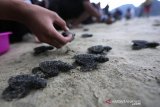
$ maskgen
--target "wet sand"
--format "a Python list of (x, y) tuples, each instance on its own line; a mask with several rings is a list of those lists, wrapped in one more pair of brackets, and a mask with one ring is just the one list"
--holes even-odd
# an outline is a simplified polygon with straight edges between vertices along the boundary
[[(112, 25), (99, 24), (95, 24), (86, 26), (82, 29), (75, 29), (70, 31), (77, 33), (74, 41), (68, 44), (61, 49), (55, 49), (44, 54), (37, 56), (36, 57), (32, 55), (34, 47), (40, 46), (43, 44), (37, 44), (33, 42), (24, 42), (11, 45), (11, 48), (9, 52), (1, 56), (0, 57), (0, 94), (8, 85), (7, 80), (12, 76), (31, 73), (31, 69), (37, 66), (41, 62), (47, 60), (61, 60), (68, 63), (72, 64), (73, 60), (72, 57), (76, 54), (80, 54), (87, 53), (87, 48), (91, 46), (98, 45), (105, 45), (110, 46), (113, 48), (107, 55), (110, 60), (107, 62), (99, 65), (97, 70), (90, 72), (81, 72), (79, 68), (74, 69), (67, 73), (62, 73), (58, 76), (50, 79), (49, 78), (47, 87), (41, 90), (33, 91), (27, 96), (21, 99), (17, 99), (10, 102), (7, 102), (0, 98), (0, 107), (135, 107), (131, 104), (137, 104), (134, 102), (138, 102), (136, 107), (159, 107), (160, 103), (160, 85), (154, 77), (160, 78), (160, 47), (153, 49), (144, 49), (136, 51), (131, 49), (131, 40), (142, 40), (155, 41), (160, 42), (160, 26), (153, 26), (157, 21), (154, 20), (160, 20), (160, 17), (156, 17), (152, 18), (147, 18), (135, 19), (128, 21), (123, 21), (117, 22)], [(94, 36), (90, 38), (81, 38), (81, 34), (85, 33), (90, 33)], [(83, 31), (84, 28), (88, 28), (90, 31)], [(116, 104), (117, 99), (122, 102)], [(134, 103), (131, 103), (132, 100)]]

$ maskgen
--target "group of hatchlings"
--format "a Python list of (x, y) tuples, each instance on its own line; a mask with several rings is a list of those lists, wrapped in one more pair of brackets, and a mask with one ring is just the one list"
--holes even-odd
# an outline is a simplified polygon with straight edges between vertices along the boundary
[[(88, 53), (86, 54), (79, 54), (74, 56), (73, 59), (75, 59), (74, 63), (72, 64), (60, 61), (61, 60), (55, 61), (45, 61), (40, 63), (39, 66), (32, 69), (32, 74), (20, 75), (14, 76), (16, 77), (11, 77), (8, 81), (9, 86), (4, 90), (2, 94), (2, 98), (7, 101), (12, 101), (13, 99), (22, 98), (29, 94), (30, 91), (36, 89), (41, 89), (46, 87), (47, 85), (47, 79), (52, 77), (59, 76), (57, 75), (61, 72), (66, 72), (77, 67), (78, 66), (80, 66), (80, 71), (84, 72), (96, 70), (99, 63), (103, 63), (109, 61), (109, 58), (106, 57), (107, 52), (109, 52), (112, 48), (109, 46), (96, 45), (88, 48)], [(135, 40), (131, 42), (133, 42), (132, 49), (135, 50), (141, 49), (144, 48), (154, 48), (160, 45), (158, 44), (160, 43), (153, 42), (149, 42), (141, 40)], [(55, 49), (51, 46), (42, 46), (34, 48), (34, 54), (35, 56), (50, 50)], [(61, 34), (65, 36), (72, 34), (74, 40), (74, 34), (73, 34), (69, 32), (65, 32)], [(82, 37), (92, 37), (92, 36), (84, 34)]]

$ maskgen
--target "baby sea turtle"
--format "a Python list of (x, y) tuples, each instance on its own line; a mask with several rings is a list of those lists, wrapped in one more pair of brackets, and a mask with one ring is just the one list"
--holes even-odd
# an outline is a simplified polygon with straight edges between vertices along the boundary
[(94, 35), (90, 34), (82, 34), (81, 37), (84, 38), (92, 37)]
[(18, 75), (14, 77), (11, 77), (8, 81), (9, 86), (11, 86), (13, 88), (21, 88), (19, 87), (32, 88), (37, 89), (46, 87), (47, 83), (45, 79), (40, 78), (34, 75), (31, 75), (28, 74), (24, 75)]
[(106, 57), (101, 55), (96, 56), (98, 55), (88, 54), (78, 54), (80, 55), (75, 55), (74, 58), (75, 60), (74, 65), (78, 65), (81, 66), (81, 71), (83, 71), (84, 72), (93, 70), (97, 68), (97, 64), (99, 63), (103, 63), (108, 61), (110, 60)]
[(89, 29), (88, 28), (84, 28), (83, 31), (89, 31)]
[(156, 80), (159, 85), (160, 85), (160, 75), (159, 77), (155, 77)]
[(133, 42), (132, 48), (133, 50), (137, 50), (145, 48), (155, 48), (160, 45), (159, 43), (155, 42), (150, 42), (143, 40), (135, 40), (131, 41)]
[(13, 99), (17, 99), (22, 98), (28, 95), (30, 91), (29, 89), (26, 89), (23, 87), (16, 89), (9, 86), (3, 91), (2, 95), (2, 99), (6, 100), (7, 101), (12, 101)]
[(21, 98), (26, 96), (31, 90), (36, 89), (45, 88), (47, 84), (47, 81), (45, 79), (37, 77), (38, 76), (31, 75), (25, 74), (27, 75), (18, 75), (14, 77), (11, 77), (8, 81), (9, 86), (3, 91), (2, 96), (3, 99), (9, 101), (16, 98)]
[(67, 63), (60, 61), (43, 61), (45, 62), (41, 62), (39, 65), (39, 66), (41, 70), (46, 76), (47, 78), (47, 76), (52, 77), (56, 76), (61, 72), (59, 71), (63, 72), (66, 72), (74, 68), (73, 67), (73, 66)]
[(33, 73), (36, 77), (37, 76), (41, 78), (45, 78), (45, 79), (49, 78), (49, 75), (43, 72), (41, 68), (39, 67), (34, 67), (32, 70), (32, 75)]
[(97, 46), (93, 46), (89, 48), (88, 47), (88, 52), (91, 54), (104, 54), (105, 52), (109, 52), (112, 48), (109, 46), (95, 45)]
[(45, 52), (49, 50), (51, 50), (55, 48), (52, 46), (40, 46), (35, 48), (34, 49), (34, 54), (35, 56)]
[(64, 31), (66, 32), (62, 32), (62, 35), (65, 37), (69, 36), (67, 35), (72, 35), (72, 40), (74, 40), (75, 34), (68, 31)]

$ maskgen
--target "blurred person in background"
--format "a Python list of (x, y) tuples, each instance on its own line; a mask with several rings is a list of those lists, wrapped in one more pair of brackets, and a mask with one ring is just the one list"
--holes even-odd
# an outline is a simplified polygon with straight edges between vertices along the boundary
[(117, 8), (113, 14), (114, 19), (117, 20), (121, 20), (122, 18), (122, 11), (121, 10)]
[(149, 17), (151, 9), (152, 3), (152, 1), (150, 0), (146, 0), (142, 5), (143, 11), (143, 15)]
[(128, 20), (131, 19), (132, 15), (131, 14), (131, 8), (128, 8), (125, 14), (125, 18)]
[(45, 8), (48, 8), (50, 10), (57, 12), (60, 17), (61, 17), (66, 21), (68, 22), (71, 27), (75, 28), (79, 27), (80, 24), (90, 16), (94, 17), (96, 18), (96, 22), (101, 22), (108, 23), (108, 21), (110, 21), (106, 15), (100, 13), (99, 9), (97, 9), (91, 4), (89, 0), (45, 0), (49, 5), (49, 6)]

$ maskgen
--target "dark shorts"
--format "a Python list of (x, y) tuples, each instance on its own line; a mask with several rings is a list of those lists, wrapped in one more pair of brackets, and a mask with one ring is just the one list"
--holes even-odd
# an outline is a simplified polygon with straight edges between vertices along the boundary
[(50, 4), (49, 9), (56, 12), (61, 17), (65, 20), (67, 19), (71, 19), (76, 18), (82, 14), (84, 10), (83, 1), (85, 0), (49, 0), (50, 2)]

